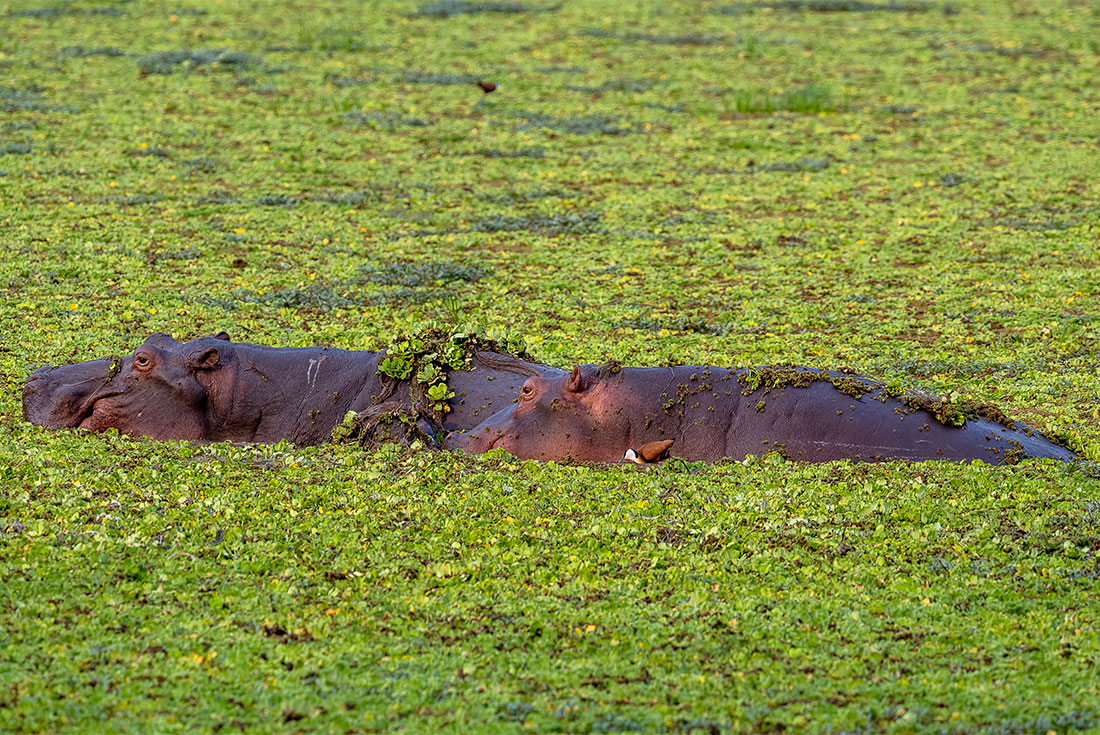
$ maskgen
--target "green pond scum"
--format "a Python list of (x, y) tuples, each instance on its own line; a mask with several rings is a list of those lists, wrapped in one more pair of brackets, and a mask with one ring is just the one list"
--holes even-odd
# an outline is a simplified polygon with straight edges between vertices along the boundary
[[(0, 10), (0, 733), (553, 732), (588, 733), (1100, 733), (1100, 302), (1100, 4), (1087, 0), (798, 0), (574, 0), (503, 2), (361, 0), (10, 0)], [(420, 374), (425, 401), (441, 402), (444, 371), (467, 357), (452, 335), (493, 334), (507, 353), (524, 349), (552, 365), (801, 365), (868, 377), (895, 394), (949, 396), (931, 408), (949, 422), (1000, 411), (1080, 450), (1084, 462), (807, 464), (785, 460), (782, 447), (738, 463), (578, 466), (421, 450), (414, 416), (374, 417), (411, 447), (377, 443), (349, 416), (336, 443), (320, 447), (196, 445), (35, 428), (21, 419), (20, 388), (34, 367), (128, 354), (153, 331), (187, 339), (220, 331), (259, 344), (377, 349), (397, 342), (391, 373)], [(864, 383), (837, 378), (856, 401)]]

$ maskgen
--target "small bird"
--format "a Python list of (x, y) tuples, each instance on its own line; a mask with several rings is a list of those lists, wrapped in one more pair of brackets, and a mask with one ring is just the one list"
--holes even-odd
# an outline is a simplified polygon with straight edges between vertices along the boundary
[(494, 82), (478, 81), (477, 84), (482, 91), (487, 94), (497, 89), (499, 85)]
[(627, 449), (621, 461), (630, 461), (640, 465), (651, 464), (655, 464), (662, 460), (667, 458), (668, 451), (675, 441), (671, 439), (646, 443), (636, 450), (632, 448)]

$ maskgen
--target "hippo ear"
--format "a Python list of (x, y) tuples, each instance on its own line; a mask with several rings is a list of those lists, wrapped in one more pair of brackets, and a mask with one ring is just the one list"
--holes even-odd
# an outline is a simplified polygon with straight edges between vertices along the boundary
[(229, 342), (231, 341), (231, 337), (226, 331), (220, 331), (214, 335), (213, 334), (213, 338), (224, 341)]
[(220, 361), (220, 355), (218, 349), (210, 347), (203, 350), (197, 351), (188, 356), (187, 362), (187, 366), (194, 370), (208, 370), (217, 367)]
[(566, 383), (566, 390), (571, 393), (581, 393), (587, 389), (587, 382), (585, 378), (581, 373), (579, 366), (575, 366)]

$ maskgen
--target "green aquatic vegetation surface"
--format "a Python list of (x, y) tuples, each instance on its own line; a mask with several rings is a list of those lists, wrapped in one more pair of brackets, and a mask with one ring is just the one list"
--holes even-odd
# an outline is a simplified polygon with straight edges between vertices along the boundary
[[(266, 732), (1055, 733), (1100, 731), (1100, 479), (1100, 303), (1100, 5), (1084, 0), (817, 1), (683, 0), (516, 2), (13, 0), (0, 10), (0, 732)], [(780, 454), (707, 466), (672, 460), (655, 468), (566, 466), (398, 447), (193, 445), (34, 427), (21, 420), (20, 386), (35, 366), (128, 354), (152, 331), (187, 339), (223, 330), (254, 343), (376, 349), (427, 329), (495, 336), (553, 365), (804, 365), (869, 377), (895, 391), (948, 395), (951, 415), (990, 405), (1081, 450), (1082, 463), (799, 465)], [(394, 371), (418, 371), (443, 396), (435, 366), (411, 343)]]

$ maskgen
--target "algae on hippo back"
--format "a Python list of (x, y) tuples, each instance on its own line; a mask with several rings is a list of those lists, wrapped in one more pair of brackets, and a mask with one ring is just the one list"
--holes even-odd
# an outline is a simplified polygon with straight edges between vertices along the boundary
[(923, 410), (931, 413), (944, 426), (963, 427), (968, 420), (985, 419), (1001, 425), (1010, 430), (1018, 430), (1018, 424), (1007, 416), (1002, 409), (991, 403), (978, 401), (954, 392), (949, 395), (935, 395), (910, 391), (896, 385), (872, 380), (855, 375), (851, 369), (842, 369), (835, 373), (821, 370), (786, 365), (755, 367), (738, 373), (738, 381), (745, 385), (744, 394), (748, 395), (763, 387), (766, 392), (774, 388), (796, 387), (805, 388), (817, 382), (828, 382), (843, 394), (859, 399), (866, 395), (881, 392), (879, 399), (896, 398), (914, 411)]

